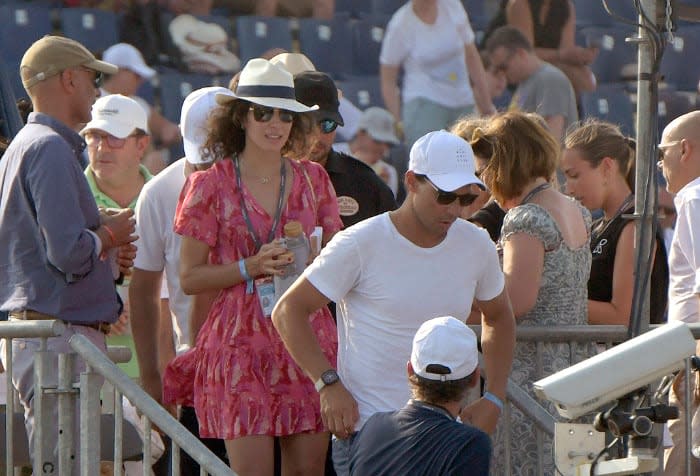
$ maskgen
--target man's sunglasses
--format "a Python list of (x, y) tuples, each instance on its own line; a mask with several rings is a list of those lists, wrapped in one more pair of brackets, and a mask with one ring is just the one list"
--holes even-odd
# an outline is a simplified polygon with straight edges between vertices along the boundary
[(322, 133), (327, 134), (331, 133), (336, 130), (339, 124), (334, 120), (332, 119), (323, 119), (318, 122), (320, 129)]
[(140, 137), (144, 135), (143, 133), (135, 133), (123, 138), (118, 138), (110, 134), (102, 134), (90, 131), (85, 133), (84, 136), (85, 141), (88, 147), (97, 147), (100, 142), (105, 142), (112, 149), (119, 149), (123, 148), (129, 138), (134, 137)]
[(448, 192), (440, 189), (425, 176), (425, 181), (429, 183), (433, 189), (437, 192), (436, 200), (438, 204), (443, 205), (448, 205), (453, 204), (455, 200), (459, 200), (460, 206), (465, 207), (471, 205), (478, 197), (478, 195), (470, 193), (462, 194), (458, 194), (454, 192)]
[(277, 109), (259, 105), (253, 105), (249, 108), (253, 113), (254, 121), (261, 122), (269, 122), (272, 118), (274, 114), (274, 110), (278, 112), (278, 116), (280, 121), (285, 123), (289, 123), (293, 122), (295, 116), (294, 112), (282, 109)]
[(80, 68), (84, 71), (91, 72), (89, 73), (94, 73), (93, 84), (94, 88), (96, 89), (100, 89), (103, 84), (104, 80), (104, 74), (103, 72), (90, 69), (86, 68)]

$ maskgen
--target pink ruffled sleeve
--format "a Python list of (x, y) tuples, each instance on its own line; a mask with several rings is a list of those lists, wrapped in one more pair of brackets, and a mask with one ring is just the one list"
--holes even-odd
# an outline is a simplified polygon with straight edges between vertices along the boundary
[(205, 243), (210, 247), (215, 247), (217, 240), (218, 223), (216, 213), (218, 206), (216, 182), (217, 184), (217, 175), (216, 166), (206, 171), (193, 173), (188, 177), (180, 195), (174, 223), (174, 231), (180, 235), (194, 238)]

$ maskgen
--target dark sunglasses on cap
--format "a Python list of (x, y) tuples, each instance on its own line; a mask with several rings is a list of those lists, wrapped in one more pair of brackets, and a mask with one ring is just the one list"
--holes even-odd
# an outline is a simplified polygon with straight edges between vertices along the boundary
[(458, 194), (454, 192), (449, 192), (439, 189), (427, 176), (423, 176), (426, 182), (428, 182), (437, 193), (436, 200), (439, 205), (449, 205), (455, 202), (455, 200), (459, 200), (460, 206), (465, 207), (471, 205), (478, 197), (478, 195), (470, 193), (462, 194)]
[(261, 122), (269, 122), (272, 118), (274, 114), (274, 110), (278, 112), (278, 116), (280, 121), (285, 123), (289, 123), (293, 122), (295, 116), (294, 112), (282, 109), (271, 108), (269, 107), (254, 104), (249, 108), (253, 113), (254, 121)]
[(339, 124), (334, 120), (332, 119), (323, 119), (318, 122), (320, 129), (322, 133), (327, 134), (331, 133), (336, 130)]

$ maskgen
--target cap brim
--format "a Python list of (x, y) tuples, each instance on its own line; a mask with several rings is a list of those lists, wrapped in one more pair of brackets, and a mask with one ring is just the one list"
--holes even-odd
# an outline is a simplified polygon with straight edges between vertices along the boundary
[(132, 126), (129, 128), (120, 126), (102, 119), (98, 119), (89, 122), (80, 132), (80, 135), (84, 135), (88, 130), (101, 130), (119, 139), (123, 139), (129, 136), (136, 128)]
[(83, 65), (84, 67), (98, 71), (110, 75), (115, 75), (118, 71), (118, 67), (110, 63), (98, 60), (94, 60)]
[(185, 158), (187, 162), (197, 165), (202, 164), (206, 164), (212, 162), (212, 160), (206, 160), (202, 157), (200, 145), (193, 141), (183, 138), (183, 146), (185, 154)]
[(155, 70), (145, 65), (140, 65), (136, 66), (129, 67), (126, 69), (130, 69), (141, 77), (148, 80), (152, 79), (156, 74)]
[(316, 105), (309, 107), (295, 100), (273, 97), (251, 97), (239, 96), (234, 93), (232, 95), (220, 94), (216, 94), (216, 100), (218, 104), (223, 105), (227, 104), (236, 99), (240, 99), (264, 106), (286, 110), (299, 113), (315, 111), (319, 109), (318, 105)]
[(458, 174), (453, 173), (449, 174), (439, 174), (427, 175), (431, 182), (440, 189), (449, 192), (454, 191), (466, 185), (475, 184), (484, 190), (486, 189), (485, 185), (473, 174), (465, 173), (460, 173)]
[(344, 121), (341, 114), (337, 111), (328, 110), (319, 108), (317, 112), (318, 116), (322, 119), (329, 119), (334, 121), (341, 126), (344, 126)]
[(376, 141), (390, 144), (395, 145), (399, 144), (399, 140), (396, 136), (388, 134), (377, 133), (376, 131), (368, 130), (367, 133)]

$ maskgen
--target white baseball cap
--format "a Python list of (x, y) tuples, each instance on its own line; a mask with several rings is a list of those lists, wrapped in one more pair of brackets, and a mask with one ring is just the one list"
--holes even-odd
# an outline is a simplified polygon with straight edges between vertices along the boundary
[(204, 164), (212, 161), (214, 157), (202, 156), (201, 149), (206, 141), (208, 133), (206, 126), (207, 120), (213, 110), (219, 106), (216, 100), (217, 94), (233, 96), (232, 90), (221, 87), (206, 87), (192, 91), (185, 99), (181, 111), (180, 128), (183, 139), (183, 144), (186, 160), (192, 164)]
[(396, 145), (400, 142), (395, 133), (395, 123), (393, 115), (387, 110), (379, 107), (370, 107), (363, 112), (359, 119), (357, 129), (366, 131), (375, 141)]
[(474, 156), (470, 144), (458, 136), (444, 130), (430, 132), (418, 139), (413, 145), (409, 154), (409, 164), (408, 169), (417, 174), (427, 176), (432, 183), (441, 190), (450, 192), (469, 184), (476, 184), (482, 188), (486, 188), (482, 182), (476, 177), (475, 172)]
[(466, 324), (451, 316), (433, 318), (423, 323), (414, 336), (410, 361), (415, 374), (428, 380), (449, 381), (462, 379), (472, 374), (478, 366), (478, 351), (476, 335)]
[(135, 100), (126, 96), (118, 94), (116, 94), (99, 97), (92, 107), (92, 120), (80, 131), (81, 135), (87, 131), (97, 129), (108, 133), (115, 137), (122, 139), (128, 137), (136, 128), (148, 133), (147, 111)]
[(150, 79), (156, 75), (156, 71), (147, 65), (138, 49), (131, 45), (126, 43), (118, 43), (106, 49), (103, 54), (103, 60), (113, 64), (121, 68), (131, 70), (143, 78)]

